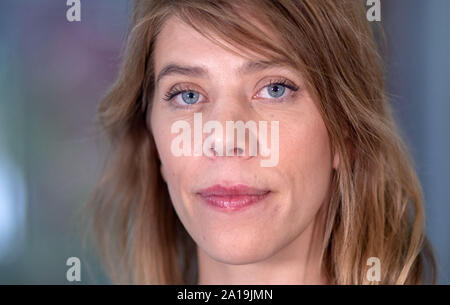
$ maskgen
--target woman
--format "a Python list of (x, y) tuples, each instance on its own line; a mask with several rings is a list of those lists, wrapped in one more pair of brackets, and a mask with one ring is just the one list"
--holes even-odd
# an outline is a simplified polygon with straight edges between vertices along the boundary
[[(289, 0), (201, 1), (142, 0), (135, 2), (127, 50), (118, 79), (99, 107), (99, 120), (111, 141), (111, 156), (92, 198), (94, 231), (114, 282), (121, 283), (182, 284), (416, 284), (435, 281), (435, 261), (424, 232), (424, 215), (422, 191), (410, 157), (398, 134), (386, 96), (380, 62), (362, 1)], [(234, 131), (223, 134), (228, 122), (246, 124), (233, 126), (246, 137), (234, 137)]]

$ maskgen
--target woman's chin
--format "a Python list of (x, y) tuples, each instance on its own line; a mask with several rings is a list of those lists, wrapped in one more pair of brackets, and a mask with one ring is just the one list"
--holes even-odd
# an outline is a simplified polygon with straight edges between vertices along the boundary
[[(225, 264), (236, 265), (241, 265), (255, 263), (261, 261), (270, 257), (273, 252), (268, 246), (269, 244), (262, 242), (264, 241), (256, 242), (254, 241), (250, 244), (240, 241), (238, 238), (228, 240), (217, 243), (211, 244), (201, 248), (204, 253), (214, 260)], [(257, 237), (255, 240), (259, 240)]]

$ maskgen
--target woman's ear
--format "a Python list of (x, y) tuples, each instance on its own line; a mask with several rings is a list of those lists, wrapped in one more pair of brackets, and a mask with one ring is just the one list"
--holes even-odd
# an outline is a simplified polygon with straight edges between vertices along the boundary
[(166, 177), (164, 172), (164, 168), (162, 164), (160, 166), (160, 172), (163, 179), (167, 184)]
[(333, 167), (334, 169), (338, 169), (339, 165), (339, 161), (340, 161), (338, 152), (336, 151), (334, 155), (333, 162)]

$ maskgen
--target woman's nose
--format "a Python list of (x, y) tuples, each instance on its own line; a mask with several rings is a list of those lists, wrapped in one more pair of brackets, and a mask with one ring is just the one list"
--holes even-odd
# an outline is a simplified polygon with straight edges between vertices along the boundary
[(258, 142), (257, 133), (257, 123), (252, 118), (250, 107), (246, 104), (248, 101), (240, 103), (237, 101), (228, 101), (222, 100), (222, 104), (216, 106), (207, 116), (207, 121), (203, 124), (208, 124), (219, 128), (205, 128), (209, 133), (204, 134), (207, 141), (207, 157), (214, 159), (221, 157), (236, 157), (244, 160), (253, 158), (257, 153)]

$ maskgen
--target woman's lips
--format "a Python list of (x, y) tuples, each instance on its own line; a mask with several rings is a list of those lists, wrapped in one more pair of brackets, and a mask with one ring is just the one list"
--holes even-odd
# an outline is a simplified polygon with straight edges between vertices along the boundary
[(222, 210), (239, 210), (249, 206), (262, 200), (268, 196), (271, 190), (263, 189), (253, 188), (246, 185), (240, 184), (229, 187), (222, 186), (222, 185), (217, 184), (201, 190), (197, 194), (208, 204)]

